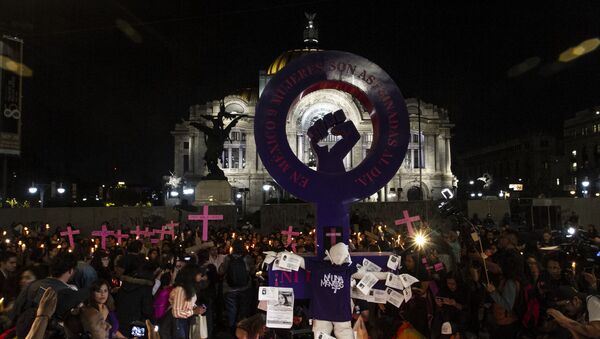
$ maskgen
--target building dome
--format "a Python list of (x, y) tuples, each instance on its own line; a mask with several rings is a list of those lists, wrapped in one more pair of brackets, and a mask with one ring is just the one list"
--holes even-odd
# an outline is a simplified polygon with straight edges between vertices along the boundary
[(267, 69), (267, 75), (271, 76), (275, 74), (284, 67), (290, 62), (294, 59), (307, 54), (315, 52), (322, 51), (322, 49), (316, 48), (305, 48), (301, 49), (288, 50), (284, 52), (275, 59)]

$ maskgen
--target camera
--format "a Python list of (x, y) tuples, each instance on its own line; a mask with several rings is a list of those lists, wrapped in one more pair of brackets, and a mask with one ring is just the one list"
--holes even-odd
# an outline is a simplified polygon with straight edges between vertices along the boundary
[(146, 329), (145, 324), (144, 324), (140, 322), (133, 322), (131, 328), (131, 337), (136, 338), (145, 338), (146, 336)]
[(132, 326), (131, 330), (131, 334), (132, 336), (137, 338), (141, 338), (145, 336), (145, 327), (137, 326)]

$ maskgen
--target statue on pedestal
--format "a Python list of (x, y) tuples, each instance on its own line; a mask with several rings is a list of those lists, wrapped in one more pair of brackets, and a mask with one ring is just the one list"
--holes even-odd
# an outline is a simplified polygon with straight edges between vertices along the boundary
[[(227, 112), (225, 109), (224, 101), (222, 99), (220, 106), (220, 110), (216, 116), (210, 115), (201, 115), (202, 118), (212, 123), (212, 127), (196, 122), (191, 122), (190, 124), (199, 130), (204, 133), (204, 137), (206, 146), (206, 151), (204, 157), (209, 173), (203, 178), (210, 180), (227, 180), (222, 169), (218, 165), (218, 158), (222, 155), (224, 148), (224, 144), (229, 138), (230, 131), (237, 123), (241, 119), (248, 115), (242, 114), (238, 114)], [(225, 127), (224, 119), (232, 119), (232, 121)]]

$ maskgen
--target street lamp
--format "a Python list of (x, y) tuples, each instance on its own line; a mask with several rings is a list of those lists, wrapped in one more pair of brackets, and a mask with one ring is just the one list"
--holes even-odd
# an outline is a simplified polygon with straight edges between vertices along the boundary
[(588, 177), (585, 177), (581, 183), (583, 188), (582, 192), (584, 195), (584, 197), (588, 197), (588, 188), (590, 184)]
[[(38, 193), (39, 191), (40, 197), (39, 201), (40, 203), (40, 207), (42, 208), (44, 207), (45, 199), (45, 194), (46, 188), (51, 187), (52, 189), (55, 185), (53, 181), (52, 184), (38, 183), (32, 183), (32, 185), (28, 188), (28, 192), (33, 195)], [(57, 193), (61, 195), (65, 193), (67, 191), (66, 190), (61, 183), (59, 187), (55, 189)]]
[(271, 189), (275, 190), (277, 195), (277, 202), (279, 205), (280, 201), (280, 193), (276, 186), (275, 185), (268, 183), (264, 183), (266, 184), (263, 184), (262, 188), (265, 193), (268, 193)]

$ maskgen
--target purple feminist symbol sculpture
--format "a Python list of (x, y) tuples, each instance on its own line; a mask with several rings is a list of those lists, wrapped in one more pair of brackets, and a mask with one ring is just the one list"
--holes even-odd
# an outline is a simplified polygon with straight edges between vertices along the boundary
[[(370, 196), (377, 192), (395, 176), (405, 156), (410, 136), (408, 114), (404, 99), (394, 81), (379, 67), (366, 59), (350, 53), (337, 51), (323, 51), (305, 55), (292, 61), (274, 75), (265, 88), (257, 105), (254, 126), (257, 151), (266, 169), (278, 184), (296, 197), (316, 204), (317, 220), (317, 254), (321, 259), (324, 254), (324, 240), (331, 227), (341, 227), (341, 241), (348, 244), (349, 236), (349, 207), (351, 203)], [(360, 136), (349, 113), (338, 109), (325, 115), (317, 121), (306, 131), (317, 160), (317, 171), (313, 170), (296, 157), (288, 141), (286, 129), (290, 109), (307, 95), (320, 90), (334, 90), (348, 94), (361, 112), (365, 112), (372, 122), (373, 138), (368, 154), (359, 164), (348, 170), (344, 167), (343, 159), (359, 141)], [(317, 144), (331, 134), (342, 138), (330, 148)]]
[[(317, 158), (317, 170), (321, 172), (336, 173), (343, 173), (345, 170), (343, 159), (360, 139), (360, 135), (352, 121), (346, 120), (346, 116), (342, 110), (326, 114), (323, 118), (318, 120), (308, 129), (307, 133), (311, 141), (311, 147)], [(319, 146), (318, 142), (327, 137), (329, 133), (329, 129), (331, 129), (331, 134), (335, 136), (342, 136), (342, 140), (338, 141), (330, 150), (327, 146)]]

